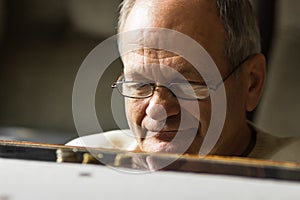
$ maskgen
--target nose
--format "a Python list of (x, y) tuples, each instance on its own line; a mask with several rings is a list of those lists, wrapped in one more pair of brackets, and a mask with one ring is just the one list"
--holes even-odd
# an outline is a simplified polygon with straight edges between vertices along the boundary
[(173, 94), (168, 88), (162, 87), (156, 87), (154, 93), (149, 102), (149, 104), (146, 110), (146, 114), (154, 120), (161, 121), (166, 119), (171, 116), (176, 115), (180, 113), (180, 107), (178, 102), (176, 98)]

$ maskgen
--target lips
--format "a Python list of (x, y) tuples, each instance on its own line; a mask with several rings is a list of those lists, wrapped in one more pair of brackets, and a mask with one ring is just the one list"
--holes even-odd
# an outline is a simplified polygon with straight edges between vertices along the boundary
[(193, 142), (197, 137), (197, 130), (198, 129), (194, 128), (192, 129), (177, 131), (166, 131), (156, 132), (148, 131), (146, 132), (146, 136), (142, 141), (141, 146), (143, 151), (150, 152), (158, 152), (179, 153), (183, 153), (187, 151), (190, 147)]
[(146, 137), (146, 139), (152, 138), (152, 137), (157, 139), (158, 140), (167, 142), (171, 142), (177, 134), (177, 131), (168, 131), (154, 132), (148, 131)]
[(196, 128), (192, 129), (182, 130), (162, 131), (156, 132), (148, 131), (146, 135), (145, 139), (154, 138), (160, 141), (167, 142), (171, 142), (176, 136), (176, 139), (180, 140), (192, 137), (192, 136), (196, 136), (197, 130)]
[(197, 133), (201, 126), (198, 120), (192, 116), (187, 114), (180, 116), (176, 115), (170, 116), (165, 120), (161, 121), (152, 119), (151, 117), (147, 115), (143, 118), (139, 131), (139, 140), (140, 146), (143, 151), (150, 152), (160, 152), (181, 153), (185, 152), (190, 146), (197, 137)]

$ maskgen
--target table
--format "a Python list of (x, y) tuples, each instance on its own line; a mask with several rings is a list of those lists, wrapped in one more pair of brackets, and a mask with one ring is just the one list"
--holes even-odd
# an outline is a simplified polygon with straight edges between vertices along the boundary
[(274, 200), (291, 199), (300, 200), (300, 183), (296, 182), (231, 176), (221, 175), (201, 174), (181, 172), (167, 172), (167, 171), (151, 173), (133, 174), (122, 172), (105, 166), (97, 165), (86, 165), (70, 163), (59, 163), (39, 161), (21, 160), (0, 158), (0, 200), (22, 200), (26, 199), (35, 200), (42, 200), (67, 199), (78, 200), (85, 199), (90, 200), (97, 199), (152, 199), (220, 199), (224, 200), (257, 199), (270, 199)]

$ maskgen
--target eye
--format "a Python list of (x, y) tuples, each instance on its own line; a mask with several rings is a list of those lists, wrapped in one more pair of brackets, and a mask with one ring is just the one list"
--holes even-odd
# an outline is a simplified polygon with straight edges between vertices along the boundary
[(142, 82), (143, 83), (132, 83), (128, 86), (131, 87), (132, 89), (141, 90), (147, 88), (152, 85), (148, 84), (150, 83), (146, 83)]
[(129, 90), (133, 92), (137, 92), (146, 91), (152, 90), (152, 85), (149, 83), (138, 83), (130, 82), (127, 82), (123, 83), (123, 85), (124, 89)]
[(127, 82), (123, 83), (123, 93), (127, 96), (137, 98), (142, 98), (147, 97), (152, 94), (153, 90), (152, 85), (149, 83), (140, 83)]
[(192, 100), (199, 99), (204, 99), (208, 97), (209, 95), (209, 91), (207, 87), (207, 86), (194, 83), (175, 83), (177, 84), (173, 84), (172, 89), (173, 93), (180, 98), (187, 99), (194, 99)]

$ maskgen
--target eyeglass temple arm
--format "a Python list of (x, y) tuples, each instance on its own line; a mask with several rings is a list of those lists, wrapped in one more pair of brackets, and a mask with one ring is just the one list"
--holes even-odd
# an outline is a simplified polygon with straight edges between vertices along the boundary
[(235, 73), (237, 69), (239, 69), (242, 65), (243, 67), (243, 64), (252, 56), (248, 56), (243, 60), (235, 67), (233, 69), (230, 73), (225, 76), (223, 80), (222, 80), (214, 86), (212, 87), (210, 87), (208, 88), (214, 91), (216, 91), (220, 86), (222, 84), (234, 73)]

